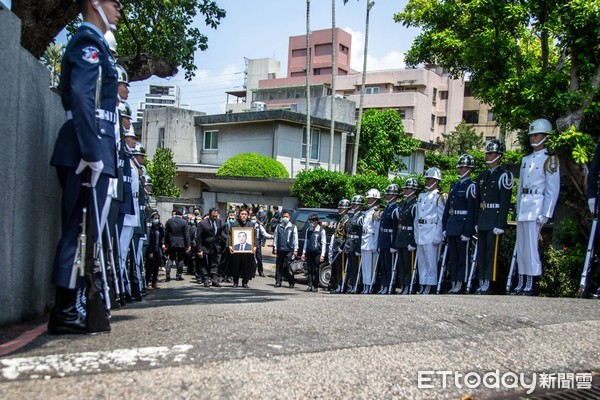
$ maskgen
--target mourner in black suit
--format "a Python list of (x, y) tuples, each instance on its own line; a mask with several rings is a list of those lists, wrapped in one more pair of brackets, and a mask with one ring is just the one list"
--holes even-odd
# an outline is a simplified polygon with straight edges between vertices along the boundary
[(206, 287), (215, 286), (220, 286), (218, 277), (219, 255), (224, 244), (227, 240), (227, 231), (226, 226), (220, 218), (217, 208), (212, 208), (209, 212), (209, 217), (202, 220), (197, 227), (196, 234), (196, 252), (200, 261), (201, 268), (199, 276), (197, 277), (198, 283), (203, 282)]
[[(191, 248), (191, 243), (187, 219), (183, 218), (183, 209), (177, 209), (175, 216), (167, 221), (165, 227), (165, 245), (167, 248), (170, 259), (177, 265), (176, 274), (176, 280), (183, 280), (183, 268), (186, 254)], [(170, 281), (170, 271), (167, 271), (166, 280)]]

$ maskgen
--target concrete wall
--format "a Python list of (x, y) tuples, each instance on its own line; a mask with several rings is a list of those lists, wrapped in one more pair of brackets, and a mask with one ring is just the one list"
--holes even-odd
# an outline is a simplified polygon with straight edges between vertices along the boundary
[(53, 288), (50, 283), (51, 267), (60, 232), (60, 192), (54, 168), (50, 167), (49, 163), (58, 131), (65, 119), (59, 96), (49, 89), (50, 75), (47, 69), (20, 46), (20, 20), (0, 4), (0, 92), (0, 109), (2, 113), (0, 120), (0, 131), (3, 142), (0, 148), (0, 185), (2, 192), (2, 206), (0, 210), (0, 257), (2, 261), (0, 287), (0, 326), (13, 323), (44, 313), (53, 295)]

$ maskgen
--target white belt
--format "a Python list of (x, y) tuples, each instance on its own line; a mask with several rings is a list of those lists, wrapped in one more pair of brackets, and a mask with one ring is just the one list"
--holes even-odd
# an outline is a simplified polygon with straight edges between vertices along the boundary
[(451, 209), (450, 211), (449, 209), (449, 215), (467, 215), (467, 210), (455, 210)]
[(393, 233), (393, 229), (380, 229), (381, 232), (388, 233)]
[[(96, 118), (108, 121), (116, 124), (117, 120), (117, 117), (116, 113), (109, 111), (101, 109), (96, 109), (95, 114)], [(71, 110), (67, 110), (66, 112), (66, 116), (67, 120), (69, 120), (73, 119), (73, 114)]]
[(352, 239), (358, 239), (362, 237), (358, 235), (357, 235), (349, 235), (349, 238)]
[(402, 226), (401, 224), (400, 229), (402, 231), (412, 231), (413, 229), (413, 227), (411, 226)]
[(498, 209), (500, 208), (500, 204), (496, 203), (486, 203), (484, 202), (480, 204), (480, 208), (483, 209)]

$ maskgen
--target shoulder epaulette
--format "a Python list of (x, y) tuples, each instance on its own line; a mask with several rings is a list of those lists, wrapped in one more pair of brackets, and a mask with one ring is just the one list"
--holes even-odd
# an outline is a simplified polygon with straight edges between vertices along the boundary
[(512, 173), (508, 171), (505, 171), (500, 177), (498, 181), (498, 185), (499, 189), (511, 189), (514, 185), (514, 177)]

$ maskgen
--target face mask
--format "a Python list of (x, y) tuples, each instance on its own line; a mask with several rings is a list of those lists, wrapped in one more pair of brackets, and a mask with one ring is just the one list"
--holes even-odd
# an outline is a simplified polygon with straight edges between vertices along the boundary
[(282, 220), (283, 223), (286, 224), (289, 222), (289, 218), (287, 217), (283, 217)]
[(191, 226), (192, 225), (195, 225), (195, 221), (190, 221)]
[(156, 225), (159, 223), (159, 219), (153, 219), (152, 222), (155, 226)]
[(228, 220), (229, 224), (233, 224), (235, 221), (235, 219), (230, 219)]
[(199, 212), (195, 212), (194, 214), (195, 216), (199, 216), (200, 215)]

